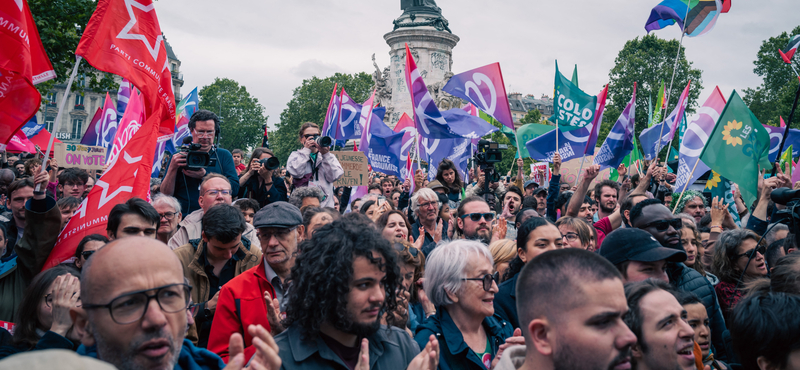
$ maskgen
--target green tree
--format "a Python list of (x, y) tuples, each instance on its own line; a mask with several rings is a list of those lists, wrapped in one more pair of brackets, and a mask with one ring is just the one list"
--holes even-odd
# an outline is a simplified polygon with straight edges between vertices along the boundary
[[(89, 20), (97, 5), (96, 1), (90, 0), (29, 0), (28, 3), (44, 47), (58, 78), (36, 85), (41, 93), (46, 93), (53, 89), (56, 83), (65, 83), (69, 77), (76, 60), (74, 54), (83, 32)], [(113, 79), (113, 75), (99, 71), (83, 60), (78, 71), (78, 76), (85, 75), (88, 79), (85, 87), (98, 93), (107, 90), (116, 90), (118, 86)], [(77, 78), (72, 87), (72, 91), (81, 91), (84, 89), (77, 86)]]
[(537, 109), (533, 109), (528, 111), (524, 117), (520, 120), (520, 123), (524, 124), (531, 123), (541, 123), (542, 119), (542, 117), (541, 112)]
[[(627, 41), (615, 60), (615, 65), (609, 73), (610, 84), (608, 94), (608, 99), (601, 129), (600, 145), (610, 129), (630, 100), (635, 82), (637, 83), (636, 113), (636, 134), (638, 135), (647, 126), (647, 116), (648, 96), (657, 96), (660, 81), (664, 80), (668, 88), (675, 64), (675, 60), (679, 45), (678, 40), (663, 40), (653, 34)], [(685, 56), (685, 48), (681, 46), (674, 82), (670, 93), (666, 116), (674, 109), (685, 86), (691, 79), (691, 87), (689, 93), (689, 106), (686, 113), (692, 112), (702, 88), (702, 70), (692, 68), (693, 63), (687, 60)]]
[[(780, 116), (788, 118), (798, 85), (798, 80), (791, 68), (784, 63), (777, 50), (785, 48), (791, 35), (800, 34), (800, 26), (796, 26), (790, 33), (784, 32), (777, 36), (763, 41), (754, 63), (754, 73), (763, 78), (762, 84), (755, 88), (748, 88), (743, 91), (743, 99), (761, 123), (775, 126), (779, 125)], [(800, 60), (794, 57), (793, 64), (796, 69), (800, 69)], [(798, 121), (797, 112), (793, 121)]]
[(217, 113), (222, 120), (221, 125), (220, 143), (222, 147), (231, 150), (237, 148), (248, 151), (261, 144), (263, 134), (262, 126), (267, 120), (264, 114), (264, 107), (259, 103), (257, 98), (251, 96), (245, 87), (233, 80), (225, 78), (216, 78), (213, 83), (202, 88), (199, 92), (199, 107)]
[(349, 96), (357, 102), (362, 102), (369, 98), (373, 85), (372, 77), (368, 73), (361, 72), (354, 75), (337, 73), (332, 76), (322, 79), (315, 76), (309, 79), (305, 79), (300, 86), (294, 89), (292, 98), (280, 115), (280, 121), (277, 125), (277, 130), (270, 133), (270, 145), (278, 158), (285, 163), (292, 151), (299, 149), (298, 130), (304, 122), (313, 122), (322, 127), (334, 85), (338, 83), (338, 89), (344, 88)]

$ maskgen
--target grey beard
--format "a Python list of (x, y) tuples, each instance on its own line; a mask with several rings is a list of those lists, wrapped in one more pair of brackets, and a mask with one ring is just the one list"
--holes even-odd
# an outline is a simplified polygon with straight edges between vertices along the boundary
[(125, 348), (115, 348), (107, 343), (109, 342), (95, 331), (93, 335), (96, 342), (98, 358), (115, 366), (120, 370), (141, 370), (141, 364), (135, 363), (136, 357), (135, 351), (142, 344), (147, 341), (158, 338), (165, 338), (172, 344), (172, 348), (165, 356), (169, 357), (164, 365), (163, 370), (170, 370), (174, 368), (178, 360), (182, 344), (178, 341), (176, 349), (176, 342), (168, 332), (163, 335), (159, 332), (153, 332), (145, 334), (145, 337), (132, 343)]

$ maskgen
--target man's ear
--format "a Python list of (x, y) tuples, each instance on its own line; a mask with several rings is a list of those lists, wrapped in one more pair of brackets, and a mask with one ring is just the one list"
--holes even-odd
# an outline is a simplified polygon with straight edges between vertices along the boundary
[(107, 236), (110, 242), (111, 241), (116, 239), (115, 232), (111, 230), (106, 230), (107, 232)]
[(304, 225), (299, 225), (297, 229), (298, 237), (298, 242), (300, 242), (306, 239), (305, 236), (306, 234)]
[(759, 369), (764, 370), (778, 370), (777, 366), (776, 366), (769, 361), (763, 356), (759, 356), (756, 360)]
[(552, 337), (550, 336), (552, 328), (546, 318), (540, 318), (534, 320), (529, 323), (527, 328), (532, 344), (539, 353), (544, 356), (550, 356), (553, 354), (554, 344), (551, 343)]
[(81, 342), (84, 346), (89, 347), (95, 345), (94, 334), (90, 324), (89, 324), (86, 311), (79, 307), (72, 307), (70, 310), (70, 316), (73, 322), (73, 329), (77, 335), (81, 338)]
[(464, 220), (460, 217), (456, 217), (456, 224), (458, 228), (459, 231), (460, 229), (463, 234), (464, 226)]

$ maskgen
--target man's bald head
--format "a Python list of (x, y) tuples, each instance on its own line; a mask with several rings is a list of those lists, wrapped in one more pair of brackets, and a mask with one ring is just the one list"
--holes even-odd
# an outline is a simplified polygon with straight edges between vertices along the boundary
[(0, 170), (0, 194), (4, 194), (6, 195), (8, 187), (16, 178), (14, 172), (9, 169), (5, 168)]

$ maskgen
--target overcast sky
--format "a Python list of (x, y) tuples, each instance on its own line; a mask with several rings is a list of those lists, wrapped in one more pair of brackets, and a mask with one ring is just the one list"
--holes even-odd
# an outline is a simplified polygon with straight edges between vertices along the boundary
[[(234, 0), (224, 1), (198, 0), (163, 0), (155, 3), (161, 27), (181, 63), (185, 81), (181, 92), (185, 95), (196, 86), (200, 88), (213, 82), (216, 77), (234, 79), (242, 85), (266, 108), (271, 128), (279, 121), (280, 114), (303, 79), (315, 76), (323, 78), (336, 73), (373, 72), (371, 56), (374, 52), (380, 68), (389, 65), (389, 48), (382, 36), (393, 29), (392, 21), (401, 15), (400, 0)], [(507, 0), (484, 1), (472, 0), (436, 0), (452, 31), (462, 39), (453, 50), (453, 72), (457, 73), (494, 62), (500, 62), (508, 90), (525, 94), (552, 94), (555, 58), (568, 77), (574, 64), (578, 65), (581, 89), (594, 94), (606, 83), (616, 56), (626, 41), (645, 34), (644, 24), (657, 0), (569, 0), (547, 1)], [(703, 72), (704, 91), (699, 100), (704, 101), (715, 85), (719, 85), (725, 97), (734, 89), (756, 87), (762, 81), (753, 72), (753, 63), (762, 40), (790, 31), (799, 24), (800, 0), (734, 0), (730, 12), (720, 16), (714, 29), (706, 35), (683, 39), (688, 59)], [(674, 26), (655, 32), (661, 38), (680, 38), (680, 30)]]

